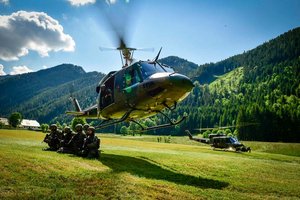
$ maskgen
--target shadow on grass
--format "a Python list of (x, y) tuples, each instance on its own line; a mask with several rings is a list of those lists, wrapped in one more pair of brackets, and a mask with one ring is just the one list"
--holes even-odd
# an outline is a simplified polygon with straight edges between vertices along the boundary
[(100, 159), (102, 163), (112, 169), (115, 173), (122, 172), (127, 172), (134, 175), (151, 179), (164, 180), (178, 184), (187, 185), (204, 188), (221, 189), (230, 185), (226, 182), (219, 181), (217, 180), (209, 179), (187, 175), (165, 169), (158, 165), (152, 163), (144, 159), (126, 156), (121, 155), (107, 154), (102, 153)]

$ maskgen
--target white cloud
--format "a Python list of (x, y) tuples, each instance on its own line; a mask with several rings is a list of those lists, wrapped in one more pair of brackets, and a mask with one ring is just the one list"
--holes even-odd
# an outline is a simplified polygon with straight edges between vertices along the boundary
[(4, 72), (4, 67), (1, 63), (0, 65), (0, 76), (3, 76), (7, 74)]
[(10, 75), (14, 75), (28, 73), (32, 72), (34, 71), (26, 66), (16, 66), (12, 67), (13, 69), (14, 70), (10, 72)]
[(71, 4), (73, 6), (78, 6), (76, 7), (82, 6), (88, 4), (93, 4), (97, 1), (95, 0), (68, 0)]
[(0, 0), (0, 4), (1, 3), (5, 5), (9, 5), (9, 0)]
[(45, 65), (42, 66), (43, 69), (47, 69), (48, 67)]
[(7, 15), (0, 15), (0, 59), (7, 61), (18, 60), (20, 56), (24, 56), (28, 54), (30, 50), (38, 52), (42, 56), (48, 56), (48, 53), (52, 51), (74, 51), (75, 47), (75, 43), (71, 36), (63, 32), (63, 28), (58, 21), (49, 16), (43, 12), (35, 12), (20, 11)]

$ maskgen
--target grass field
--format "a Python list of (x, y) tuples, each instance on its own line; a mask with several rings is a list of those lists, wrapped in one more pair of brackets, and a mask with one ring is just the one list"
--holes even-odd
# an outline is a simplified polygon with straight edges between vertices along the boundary
[(253, 148), (252, 153), (237, 153), (211, 150), (209, 146), (188, 141), (187, 137), (172, 137), (171, 143), (158, 143), (154, 136), (132, 137), (123, 137), (111, 135), (101, 135), (101, 156), (99, 160), (90, 160), (64, 154), (58, 154), (54, 152), (47, 152), (40, 150), (47, 145), (41, 142), (45, 134), (37, 132), (14, 130), (0, 130), (0, 199), (300, 199), (300, 144), (294, 144), (244, 142)]

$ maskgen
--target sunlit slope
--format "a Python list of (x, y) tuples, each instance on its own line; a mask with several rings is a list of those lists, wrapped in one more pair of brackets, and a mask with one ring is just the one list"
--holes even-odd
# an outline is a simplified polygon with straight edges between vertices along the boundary
[(41, 151), (45, 144), (41, 143), (44, 134), (36, 132), (0, 130), (0, 199), (12, 198), (25, 199), (68, 199), (72, 198), (91, 199), (202, 199), (233, 199), (300, 198), (300, 157), (258, 152), (246, 153), (237, 153), (218, 151), (212, 151), (209, 146), (197, 145), (171, 144), (133, 140), (129, 138), (112, 137), (102, 136), (101, 145), (102, 151), (100, 160), (89, 160), (73, 156)]

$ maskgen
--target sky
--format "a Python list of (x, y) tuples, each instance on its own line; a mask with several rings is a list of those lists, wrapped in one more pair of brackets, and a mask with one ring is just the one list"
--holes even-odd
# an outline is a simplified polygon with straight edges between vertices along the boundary
[(139, 60), (153, 59), (162, 46), (161, 57), (176, 56), (183, 58), (200, 65), (206, 63), (219, 61), (251, 49), (292, 29), (300, 26), (300, 0), (141, 0), (137, 1), (131, 0), (0, 0), (0, 75), (28, 73), (55, 66), (64, 63), (69, 63), (82, 66), (86, 72), (97, 71), (105, 73), (120, 69), (122, 65), (118, 51), (100, 51), (98, 47), (118, 47), (117, 33), (125, 36), (127, 46), (138, 48), (153, 48), (155, 51), (136, 51), (133, 56)]

